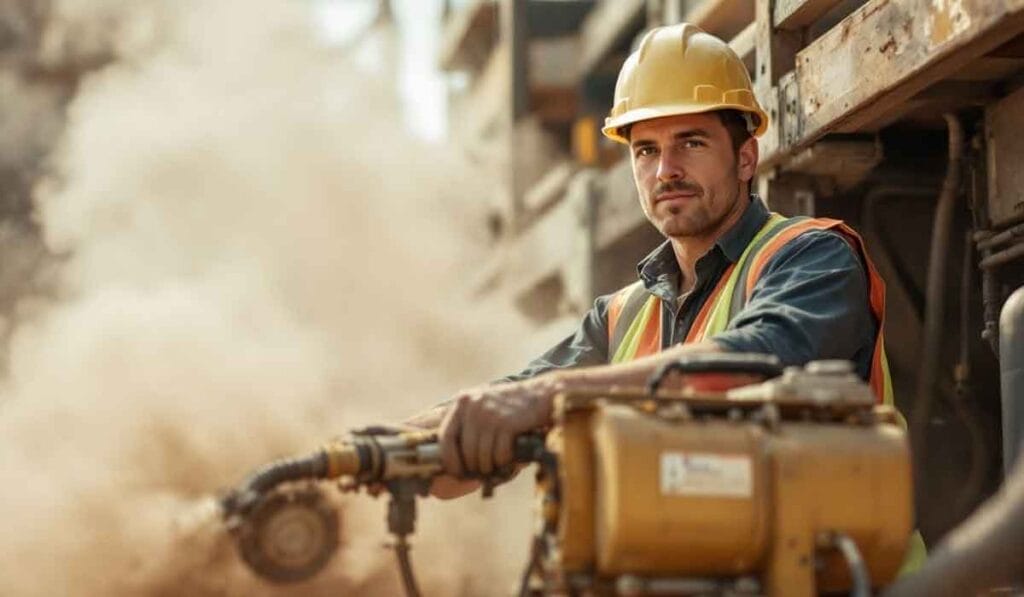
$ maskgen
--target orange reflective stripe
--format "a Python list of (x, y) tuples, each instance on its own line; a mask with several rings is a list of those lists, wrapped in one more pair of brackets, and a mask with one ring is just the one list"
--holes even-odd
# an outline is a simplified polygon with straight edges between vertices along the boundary
[(661, 318), (663, 310), (660, 299), (654, 297), (654, 302), (651, 314), (644, 329), (641, 334), (636, 350), (629, 358), (634, 359), (655, 354), (661, 351)]
[(609, 320), (608, 327), (608, 336), (610, 342), (614, 336), (614, 332), (618, 324), (620, 316), (629, 292), (630, 287), (628, 286), (615, 294), (609, 306), (608, 316)]
[(746, 281), (746, 296), (749, 298), (756, 283), (759, 279), (766, 264), (775, 253), (788, 242), (807, 231), (812, 230), (825, 230), (842, 225), (841, 221), (822, 218), (805, 220), (789, 226), (784, 229), (768, 242), (752, 259), (751, 266)]
[(690, 328), (684, 343), (691, 343), (700, 341), (704, 338), (705, 332), (709, 317), (734, 270), (736, 264), (731, 264), (720, 278), (713, 291), (704, 302), (699, 312)]
[(862, 239), (854, 230), (841, 221), (824, 218), (804, 220), (788, 227), (771, 240), (754, 256), (745, 284), (746, 297), (749, 298), (766, 265), (778, 250), (788, 242), (801, 234), (810, 230), (835, 230), (854, 248), (865, 267), (868, 279), (869, 305), (872, 313), (879, 325), (872, 358), (869, 383), (879, 403), (891, 404), (893, 400), (890, 376), (885, 355), (883, 330), (885, 318), (885, 284), (867, 253)]
[[(885, 297), (885, 284), (868, 255), (862, 240), (856, 232), (840, 221), (832, 219), (818, 218), (783, 223), (781, 229), (770, 232), (776, 235), (765, 240), (764, 245), (758, 248), (754, 245), (756, 252), (742, 259), (749, 259), (749, 266), (737, 272), (735, 263), (729, 266), (701, 307), (685, 339), (685, 343), (699, 342), (724, 329), (720, 316), (714, 315), (720, 302), (728, 314), (734, 295), (729, 283), (731, 278), (746, 275), (746, 279), (737, 279), (734, 286), (745, 291), (739, 295), (749, 299), (768, 262), (782, 246), (805, 232), (812, 230), (834, 230), (855, 249), (867, 272), (870, 309), (879, 326), (872, 357), (869, 383), (879, 403), (893, 405), (892, 389), (884, 345)], [(609, 355), (610, 360), (617, 356), (616, 362), (626, 361), (657, 353), (661, 350), (661, 327), (662, 307), (661, 300), (651, 294), (640, 310), (630, 306), (629, 321), (620, 321), (630, 295), (631, 286), (618, 292), (609, 305), (609, 330), (610, 348), (617, 326), (621, 324), (629, 326), (619, 355)]]

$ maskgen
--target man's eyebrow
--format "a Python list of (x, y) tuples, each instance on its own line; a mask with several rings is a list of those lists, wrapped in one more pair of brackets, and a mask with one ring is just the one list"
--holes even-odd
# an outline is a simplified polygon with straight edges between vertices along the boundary
[[(684, 140), (698, 137), (703, 138), (711, 138), (710, 134), (707, 130), (699, 128), (689, 129), (678, 132), (673, 135), (673, 140)], [(653, 140), (645, 139), (638, 139), (631, 142), (631, 147), (636, 148), (657, 145)]]
[(686, 139), (696, 137), (710, 138), (711, 136), (706, 130), (698, 128), (681, 131), (676, 133), (672, 136), (677, 140), (682, 139)]

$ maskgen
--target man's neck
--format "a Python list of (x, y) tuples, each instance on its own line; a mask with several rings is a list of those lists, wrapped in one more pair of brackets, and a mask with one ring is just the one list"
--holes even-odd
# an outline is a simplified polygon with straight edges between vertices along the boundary
[(673, 250), (682, 275), (680, 281), (680, 295), (691, 291), (696, 281), (695, 269), (697, 261), (707, 253), (713, 247), (720, 237), (736, 225), (748, 206), (748, 201), (745, 196), (741, 196), (732, 212), (724, 218), (720, 224), (713, 230), (698, 236), (676, 237), (670, 238)]

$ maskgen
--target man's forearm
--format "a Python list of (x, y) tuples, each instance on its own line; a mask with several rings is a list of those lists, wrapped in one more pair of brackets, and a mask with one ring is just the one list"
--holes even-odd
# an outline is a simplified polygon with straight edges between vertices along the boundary
[[(724, 348), (711, 340), (699, 343), (676, 345), (658, 353), (625, 363), (557, 370), (520, 382), (501, 383), (479, 388), (498, 395), (505, 394), (527, 397), (527, 403), (536, 403), (544, 411), (539, 415), (540, 419), (549, 420), (552, 394), (562, 391), (575, 391), (598, 390), (612, 386), (637, 387), (644, 386), (652, 374), (665, 364), (691, 353), (721, 352)], [(402, 422), (407, 425), (425, 429), (435, 429), (440, 426), (454, 401), (448, 400)]]
[(451, 401), (449, 400), (436, 405), (403, 421), (403, 424), (424, 429), (435, 429), (439, 427), (446, 413)]
[(679, 344), (655, 354), (625, 363), (584, 368), (560, 370), (557, 375), (563, 389), (575, 391), (606, 388), (610, 386), (630, 386), (635, 387), (644, 386), (652, 374), (665, 364), (676, 360), (682, 356), (694, 353), (721, 352), (723, 347), (712, 341), (690, 344)]

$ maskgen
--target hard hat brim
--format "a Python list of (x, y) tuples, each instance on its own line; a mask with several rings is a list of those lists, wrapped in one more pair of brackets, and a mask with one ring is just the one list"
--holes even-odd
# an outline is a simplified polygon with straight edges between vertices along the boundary
[(643, 121), (674, 116), (704, 113), (730, 109), (752, 114), (757, 118), (758, 122), (757, 128), (750, 134), (755, 137), (761, 137), (767, 129), (769, 120), (766, 113), (759, 109), (752, 109), (750, 105), (736, 104), (716, 104), (712, 105), (702, 104), (680, 104), (632, 109), (616, 118), (606, 118), (602, 133), (608, 138), (622, 144), (629, 144), (629, 140), (619, 132), (623, 127)]

